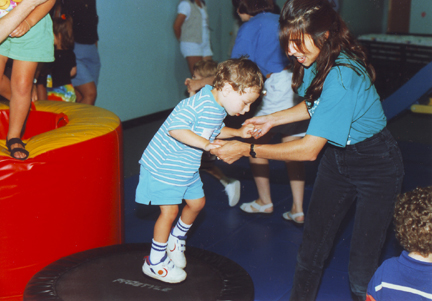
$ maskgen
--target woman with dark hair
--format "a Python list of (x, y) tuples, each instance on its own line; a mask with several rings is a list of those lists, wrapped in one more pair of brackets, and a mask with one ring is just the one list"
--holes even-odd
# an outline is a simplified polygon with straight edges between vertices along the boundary
[[(266, 92), (260, 105), (255, 112), (255, 116), (268, 115), (294, 106), (296, 101), (293, 90), (290, 85), (292, 76), (291, 65), (282, 48), (279, 41), (279, 15), (273, 13), (274, 9), (274, 0), (233, 0), (232, 2), (240, 18), (244, 22), (240, 28), (230, 57), (235, 58), (247, 56), (257, 64), (266, 79), (264, 88)], [(250, 158), (250, 164), (258, 193), (258, 199), (241, 205), (240, 209), (248, 213), (269, 214), (273, 212), (273, 204), (270, 189), (270, 174), (269, 161), (265, 158)], [(304, 166), (303, 162), (295, 161), (285, 161), (290, 183), (293, 199), (291, 210), (282, 215), (285, 219), (300, 224), (304, 222), (303, 203), (305, 178)], [(255, 142), (259, 144), (269, 144), (274, 134), (280, 134), (282, 142), (297, 140), (304, 136), (307, 128), (307, 121), (274, 128), (267, 134)]]
[(302, 161), (315, 160), (322, 149), (326, 146), (318, 171), (304, 226), (303, 240), (298, 253), (291, 300), (312, 300), (316, 297), (325, 262), (329, 255), (340, 224), (351, 206), (355, 203), (356, 210), (351, 243), (349, 263), (349, 280), (353, 296), (359, 300), (365, 300), (367, 285), (378, 265), (379, 258), (394, 208), (396, 197), (400, 191), (404, 173), (401, 155), (396, 142), (386, 128), (386, 120), (379, 97), (373, 84), (374, 68), (367, 62), (365, 53), (349, 32), (346, 25), (327, 0), (290, 0), (283, 7), (280, 18), (280, 39), (287, 55), (294, 57), (293, 87), (305, 100), (292, 108), (266, 116), (254, 117), (244, 123), (255, 125), (255, 137), (260, 137), (275, 126), (310, 118), (310, 123), (305, 137), (299, 140), (273, 145), (255, 145), (235, 141), (218, 143), (221, 147), (214, 149), (213, 153), (230, 164), (243, 156), (282, 160), (295, 160)]
[(193, 67), (198, 61), (205, 60), (211, 60), (213, 55), (210, 43), (210, 32), (208, 24), (208, 18), (207, 9), (203, 0), (181, 0), (177, 9), (178, 13), (173, 26), (174, 32), (176, 37), (180, 43), (180, 48), (182, 55), (186, 58), (191, 75), (193, 75)]

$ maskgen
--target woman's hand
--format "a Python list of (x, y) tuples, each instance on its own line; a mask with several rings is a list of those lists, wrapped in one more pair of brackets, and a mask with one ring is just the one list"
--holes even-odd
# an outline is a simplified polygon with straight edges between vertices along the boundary
[(254, 125), (254, 129), (252, 135), (255, 139), (257, 139), (265, 135), (273, 126), (272, 122), (271, 121), (271, 115), (266, 115), (262, 116), (254, 117), (245, 121), (243, 125), (247, 125), (251, 124)]
[(249, 144), (234, 140), (230, 141), (216, 140), (212, 144), (220, 146), (209, 151), (220, 159), (229, 164), (233, 163), (242, 157), (248, 155), (250, 147), (250, 144)]
[(248, 125), (244, 125), (239, 129), (240, 135), (239, 133), (239, 137), (247, 139), (247, 138), (251, 138), (254, 132), (254, 125), (252, 124), (246, 124)]
[(209, 142), (209, 143), (204, 146), (203, 150), (206, 151), (212, 151), (210, 150), (215, 149), (221, 147), (217, 144), (214, 144)]
[(10, 34), (10, 37), (20, 37), (27, 33), (30, 29), (31, 27), (27, 20), (25, 20)]

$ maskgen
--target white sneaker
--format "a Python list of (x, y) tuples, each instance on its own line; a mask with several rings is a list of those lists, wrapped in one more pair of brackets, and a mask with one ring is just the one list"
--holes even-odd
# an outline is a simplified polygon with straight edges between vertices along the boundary
[(171, 283), (177, 283), (181, 282), (185, 280), (187, 276), (186, 272), (182, 268), (176, 267), (174, 263), (167, 256), (166, 254), (158, 264), (150, 264), (149, 256), (145, 257), (145, 261), (142, 270), (144, 274), (150, 277), (164, 282)]
[(181, 268), (185, 268), (186, 266), (186, 258), (184, 253), (186, 249), (185, 245), (186, 243), (185, 241), (187, 237), (185, 236), (180, 236), (176, 237), (170, 233), (168, 241), (167, 249), (167, 253), (169, 257), (174, 263), (177, 267)]
[(235, 180), (234, 181), (226, 185), (225, 190), (226, 193), (228, 197), (229, 205), (230, 206), (232, 207), (236, 205), (239, 201), (240, 197), (241, 186), (240, 182), (241, 181)]

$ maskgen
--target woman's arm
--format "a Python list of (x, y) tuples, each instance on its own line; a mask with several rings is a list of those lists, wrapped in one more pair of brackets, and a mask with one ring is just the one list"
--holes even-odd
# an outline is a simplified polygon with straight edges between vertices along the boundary
[(23, 2), (21, 3), (4, 17), (0, 19), (0, 42), (7, 38), (10, 33), (15, 29), (16, 29), (19, 24), (39, 5), (47, 1), (48, 0), (23, 0)]
[[(46, 15), (48, 14), (48, 13), (54, 5), (56, 1), (57, 0), (47, 0), (46, 2), (38, 6), (25, 18), (23, 22), (20, 23), (10, 35), (12, 37), (18, 37), (22, 36), (26, 33), (35, 25)], [(17, 8), (21, 5), (20, 3)]]
[[(257, 158), (262, 158), (283, 161), (314, 161), (322, 149), (326, 145), (327, 139), (315, 136), (307, 135), (304, 138), (288, 142), (277, 144), (254, 145), (254, 149)], [(211, 153), (217, 156), (217, 157), (230, 164), (236, 161), (242, 157), (250, 157), (251, 144), (235, 141), (226, 141), (218, 140), (213, 143), (221, 146), (212, 150)]]
[(245, 121), (245, 125), (249, 124), (253, 124), (255, 127), (255, 131), (253, 135), (255, 139), (257, 139), (266, 134), (271, 128), (276, 126), (310, 119), (310, 116), (307, 109), (305, 101), (302, 102), (291, 108), (274, 113), (269, 115), (254, 117)]
[(182, 14), (177, 14), (177, 16), (174, 23), (173, 27), (175, 35), (178, 41), (179, 39), (180, 41), (181, 33), (181, 29), (182, 25), (184, 22), (186, 18), (186, 15)]

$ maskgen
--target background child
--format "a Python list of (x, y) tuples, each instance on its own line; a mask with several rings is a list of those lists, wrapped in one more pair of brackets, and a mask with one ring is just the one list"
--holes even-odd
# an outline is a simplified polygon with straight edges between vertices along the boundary
[(53, 19), (54, 42), (55, 50), (54, 54), (55, 60), (53, 63), (45, 64), (40, 76), (38, 78), (38, 99), (44, 99), (71, 102), (76, 102), (76, 96), (74, 88), (70, 79), (75, 76), (77, 71), (76, 64), (76, 58), (73, 51), (74, 43), (74, 39), (72, 25), (72, 18), (63, 14), (61, 17), (57, 17)]
[(182, 54), (186, 59), (191, 74), (193, 74), (193, 67), (195, 63), (201, 60), (208, 60), (212, 59), (213, 51), (212, 53), (210, 42), (210, 30), (208, 22), (208, 16), (205, 1), (201, 0), (183, 0), (179, 2), (177, 9), (177, 15), (173, 25), (174, 33), (177, 39), (180, 43), (180, 49)]
[[(240, 194), (241, 186), (239, 181), (228, 177), (215, 165), (216, 156), (211, 154), (210, 152), (204, 151), (202, 157), (200, 170), (204, 171), (208, 173), (218, 179), (223, 186), (228, 197), (228, 202), (231, 207), (235, 206), (238, 202), (240, 198)], [(193, 80), (201, 80), (210, 84), (213, 82), (217, 71), (217, 63), (212, 60), (201, 60), (194, 65), (193, 70)], [(190, 97), (194, 95), (199, 91), (201, 87), (196, 91), (190, 91), (189, 95)], [(184, 85), (188, 86), (188, 84), (191, 79), (187, 78)]]
[[(224, 127), (223, 121), (227, 114), (231, 116), (243, 114), (249, 111), (251, 104), (258, 98), (263, 86), (263, 78), (257, 66), (252, 61), (243, 58), (224, 62), (218, 65), (218, 69), (214, 83), (214, 88), (207, 86), (203, 87), (196, 95), (182, 101), (178, 104), (148, 145), (140, 161), (141, 166), (139, 182), (136, 193), (136, 202), (143, 204), (160, 205), (161, 212), (154, 227), (154, 234), (150, 256), (145, 258), (143, 269), (144, 274), (164, 282), (175, 283), (183, 281), (186, 277), (186, 273), (183, 269), (186, 265), (186, 259), (184, 253), (186, 235), (205, 203), (205, 198), (199, 173), (200, 162), (203, 150), (207, 151), (218, 146), (210, 144), (215, 138), (250, 137), (253, 128), (247, 127), (236, 129)], [(182, 199), (186, 202), (176, 226), (171, 231), (172, 225), (177, 216)]]
[(0, 80), (0, 88), (11, 86), (9, 91), (3, 91), (3, 96), (10, 100), (10, 120), (6, 143), (12, 157), (17, 159), (24, 160), (28, 158), (29, 154), (25, 147), (25, 143), (20, 139), (22, 134), (24, 123), (29, 111), (33, 86), (34, 77), (38, 62), (50, 62), (54, 60), (52, 21), (48, 13), (54, 4), (56, 0), (48, 0), (48, 1), (36, 7), (20, 25), (11, 33), (9, 37), (0, 44), (0, 75), (3, 75), (8, 58), (14, 59), (10, 83), (4, 75)]
[(367, 301), (390, 300), (432, 300), (432, 187), (425, 188), (417, 188), (413, 191), (401, 195), (396, 205), (394, 216), (395, 221), (396, 235), (400, 243), (405, 249), (400, 256), (386, 260), (377, 270), (368, 285), (367, 296)]

